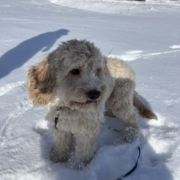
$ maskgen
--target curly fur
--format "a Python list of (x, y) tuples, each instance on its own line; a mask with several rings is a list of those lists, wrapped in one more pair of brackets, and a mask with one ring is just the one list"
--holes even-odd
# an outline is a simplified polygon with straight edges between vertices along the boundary
[[(49, 157), (55, 162), (63, 162), (69, 159), (72, 140), (75, 139), (75, 155), (85, 164), (90, 162), (96, 150), (96, 139), (101, 127), (101, 124), (104, 120), (104, 113), (105, 109), (112, 115), (122, 119), (125, 123), (125, 127), (122, 133), (123, 140), (126, 142), (132, 142), (138, 135), (138, 113), (144, 117), (157, 119), (156, 115), (145, 106), (139, 98), (137, 93), (135, 91), (135, 76), (132, 70), (124, 61), (105, 57), (100, 53), (99, 49), (95, 47), (93, 43), (85, 40), (78, 40), (74, 39), (63, 43), (55, 50), (51, 53), (41, 62), (35, 66), (31, 67), (28, 74), (28, 88), (30, 97), (35, 105), (47, 105), (47, 111), (46, 118), (54, 127), (54, 120), (57, 107), (68, 107), (63, 110), (59, 111), (59, 120), (57, 126), (58, 129), (55, 133), (54, 144)], [(89, 97), (88, 93), (93, 90), (100, 92), (99, 98)], [(72, 70), (78, 70), (79, 73), (73, 73)]]

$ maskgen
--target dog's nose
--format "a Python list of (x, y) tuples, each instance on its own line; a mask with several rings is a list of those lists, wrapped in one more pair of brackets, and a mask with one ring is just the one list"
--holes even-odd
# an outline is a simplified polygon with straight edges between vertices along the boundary
[(87, 96), (92, 100), (94, 100), (98, 99), (101, 94), (100, 91), (95, 90), (91, 90), (87, 92)]

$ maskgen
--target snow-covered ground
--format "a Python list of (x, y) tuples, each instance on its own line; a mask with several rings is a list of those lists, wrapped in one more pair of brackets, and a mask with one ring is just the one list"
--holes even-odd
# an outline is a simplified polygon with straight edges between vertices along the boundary
[[(180, 180), (180, 90), (180, 60), (180, 1), (156, 0), (149, 0), (145, 2), (102, 0), (95, 1), (61, 0), (8, 0), (4, 1), (0, 1), (0, 53), (0, 180), (72, 180), (115, 180), (123, 175), (134, 166), (138, 153), (137, 147), (141, 146), (141, 154), (137, 169), (130, 175), (123, 179), (132, 180)], [(27, 72), (30, 66), (38, 62), (48, 53), (55, 49), (61, 42), (72, 38), (83, 39), (87, 39), (95, 43), (101, 50), (103, 54), (124, 59), (134, 69), (137, 79), (137, 90), (143, 99), (158, 115), (158, 121), (142, 119), (139, 119), (141, 129), (141, 133), (139, 138), (131, 144), (124, 144), (118, 143), (119, 134), (109, 129), (108, 126), (115, 127), (118, 129), (122, 129), (122, 122), (114, 118), (106, 117), (107, 121), (102, 127), (102, 130), (98, 138), (98, 151), (90, 164), (82, 171), (71, 169), (71, 162), (54, 164), (48, 158), (48, 153), (52, 144), (52, 136), (44, 119), (45, 111), (45, 107), (33, 107), (31, 102), (28, 97), (26, 85)]]
[(138, 12), (136, 11), (143, 13), (147, 12), (149, 10), (153, 10), (154, 6), (156, 10), (157, 9), (161, 9), (163, 7), (170, 8), (174, 8), (178, 7), (178, 9), (180, 5), (179, 1), (175, 0), (145, 0), (147, 1), (139, 0), (49, 0), (49, 1), (58, 5), (68, 7), (97, 12), (108, 14), (106, 13), (117, 13), (124, 14), (128, 13), (129, 14), (133, 12)]

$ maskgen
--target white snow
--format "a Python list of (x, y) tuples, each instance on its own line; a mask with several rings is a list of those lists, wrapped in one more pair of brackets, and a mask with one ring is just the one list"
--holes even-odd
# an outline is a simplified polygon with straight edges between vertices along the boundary
[(172, 8), (173, 5), (179, 6), (180, 5), (179, 2), (171, 0), (148, 0), (144, 1), (124, 0), (49, 0), (49, 1), (58, 5), (68, 7), (97, 12), (106, 13), (110, 13), (131, 14), (132, 12), (136, 12), (138, 11), (142, 13), (143, 11), (144, 13), (155, 8), (160, 9), (163, 7), (161, 6), (166, 6), (166, 8)]
[(180, 45), (173, 45), (171, 46), (170, 47), (170, 48), (175, 49), (179, 49), (180, 47)]
[(7, 93), (13, 89), (14, 88), (19, 86), (23, 84), (25, 84), (25, 82), (24, 81), (20, 81), (15, 83), (10, 83), (5, 86), (1, 87), (0, 88), (0, 96), (1, 96)]
[[(138, 155), (137, 146), (141, 147), (141, 154), (137, 169), (130, 175), (123, 179), (132, 180), (180, 180), (180, 111), (180, 82), (179, 78), (180, 68), (180, 1), (160, 0), (148, 0), (144, 2), (137, 1), (93, 0), (17, 0), (13, 0), (0, 1), (0, 124), (0, 180), (7, 180), (58, 180), (115, 180), (121, 177), (134, 166)], [(107, 117), (97, 140), (98, 150), (91, 163), (82, 171), (71, 168), (73, 162), (53, 164), (47, 157), (52, 145), (52, 132), (44, 118), (45, 114), (45, 107), (33, 107), (28, 97), (26, 86), (27, 72), (29, 67), (40, 61), (44, 56), (56, 48), (60, 42), (73, 38), (87, 39), (95, 43), (104, 55), (124, 59), (134, 69), (137, 80), (137, 90), (145, 103), (153, 109), (158, 114), (158, 121), (139, 118), (141, 133), (138, 139), (130, 144), (122, 144), (118, 133), (111, 130), (108, 126), (121, 130), (124, 124), (119, 119)]]

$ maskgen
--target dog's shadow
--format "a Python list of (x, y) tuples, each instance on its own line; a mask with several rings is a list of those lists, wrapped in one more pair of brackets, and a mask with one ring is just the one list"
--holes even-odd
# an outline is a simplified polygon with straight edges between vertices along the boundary
[[(114, 117), (105, 116), (105, 123), (103, 123), (101, 131), (97, 139), (97, 151), (94, 157), (89, 165), (85, 167), (83, 171), (72, 169), (70, 163), (54, 163), (50, 161), (48, 157), (51, 148), (53, 144), (53, 133), (49, 129), (45, 121), (43, 121), (44, 125), (40, 126), (43, 127), (35, 130), (41, 135), (41, 147), (42, 159), (46, 162), (47, 168), (54, 175), (52, 179), (57, 180), (61, 179), (66, 180), (76, 179), (81, 180), (92, 180), (96, 179), (101, 180), (115, 180), (122, 177), (125, 174), (133, 167), (137, 160), (138, 152), (138, 145), (141, 150), (140, 158), (138, 162), (138, 167), (132, 174), (127, 177), (127, 179), (133, 179), (144, 180), (145, 175), (151, 179), (157, 180), (162, 179), (172, 180), (173, 178), (170, 171), (163, 162), (158, 160), (158, 156), (142, 134), (133, 142), (128, 144), (123, 144), (120, 139), (120, 133), (116, 130), (121, 131), (124, 125), (123, 121)], [(148, 120), (139, 118), (140, 126), (148, 126)], [(151, 109), (149, 104), (144, 98), (140, 96), (141, 100)], [(162, 168), (164, 173), (162, 174)]]
[(0, 57), (0, 79), (6, 76), (12, 71), (20, 67), (27, 61), (32, 57), (38, 52), (41, 51), (45, 52), (49, 50), (53, 45), (56, 41), (58, 39), (62, 36), (67, 35), (69, 31), (65, 29), (60, 29), (60, 30), (49, 32), (44, 33), (31, 38), (24, 41), (15, 47), (11, 49), (5, 53)]

